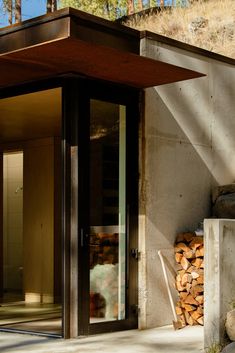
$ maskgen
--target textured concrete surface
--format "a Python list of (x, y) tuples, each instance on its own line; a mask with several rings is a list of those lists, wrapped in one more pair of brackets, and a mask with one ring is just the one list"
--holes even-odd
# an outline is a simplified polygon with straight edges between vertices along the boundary
[(221, 219), (207, 219), (204, 221), (205, 255), (205, 273), (204, 278), (205, 282), (204, 293), (205, 300), (204, 307), (204, 338), (206, 347), (214, 342), (223, 343), (225, 331), (225, 321), (227, 312), (231, 310), (231, 302), (234, 302), (235, 298), (235, 224), (235, 220)]
[(69, 352), (88, 353), (95, 353), (99, 352), (108, 353), (175, 353), (182, 353), (187, 352), (194, 353), (198, 353), (202, 352), (203, 344), (203, 328), (199, 326), (185, 328), (174, 332), (173, 328), (168, 326), (156, 329), (152, 329), (140, 331), (137, 330), (125, 331), (115, 333), (98, 335), (86, 338), (66, 340), (60, 339), (52, 339), (27, 335), (6, 333), (0, 332), (0, 353), (12, 352), (17, 353), (22, 352), (47, 353), (65, 353)]
[[(202, 106), (200, 102), (209, 99), (209, 93), (205, 93), (204, 86), (208, 84), (207, 79), (201, 78), (193, 80), (147, 89), (145, 95), (144, 142), (142, 146), (143, 153), (141, 163), (142, 169), (141, 180), (144, 184), (140, 204), (145, 203), (144, 211), (140, 210), (141, 218), (145, 212), (145, 228), (139, 230), (139, 237), (141, 241), (140, 250), (142, 254), (140, 262), (140, 281), (139, 288), (144, 288), (142, 283), (143, 269), (146, 267), (145, 290), (141, 291), (139, 301), (141, 309), (140, 320), (140, 328), (148, 328), (170, 324), (173, 318), (158, 256), (158, 250), (173, 248), (177, 233), (182, 231), (195, 230), (199, 222), (210, 215), (211, 166), (207, 165), (200, 155), (204, 155), (211, 162), (210, 119), (210, 107)], [(208, 64), (203, 60), (189, 56), (187, 52), (177, 53), (172, 46), (167, 52), (168, 60), (172, 60), (176, 65), (183, 66), (191, 65), (196, 70), (208, 73)], [(163, 55), (166, 61), (165, 49), (160, 48), (157, 42), (147, 40), (145, 44), (146, 56), (161, 60)], [(174, 256), (167, 259), (173, 264)], [(145, 243), (143, 248), (143, 238), (145, 238)]]
[(139, 297), (139, 304), (141, 308), (140, 321), (140, 328), (161, 326), (168, 324), (173, 320), (157, 253), (159, 249), (172, 248), (177, 233), (182, 231), (195, 230), (199, 222), (211, 216), (211, 191), (213, 186), (230, 183), (235, 180), (235, 138), (234, 106), (235, 86), (235, 71), (233, 65), (228, 64), (160, 42), (149, 37), (141, 40), (141, 54), (159, 60), (204, 73), (206, 77), (151, 88), (146, 90), (144, 112), (140, 140), (140, 169), (141, 173), (139, 221), (139, 247), (142, 254), (139, 269), (140, 288)]

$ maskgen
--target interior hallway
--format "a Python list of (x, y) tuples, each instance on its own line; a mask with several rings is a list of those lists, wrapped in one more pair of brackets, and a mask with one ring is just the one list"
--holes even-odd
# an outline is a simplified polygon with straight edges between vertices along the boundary
[(199, 326), (189, 327), (176, 331), (170, 326), (166, 326), (160, 328), (144, 330), (143, 331), (135, 330), (125, 331), (107, 334), (92, 336), (88, 338), (64, 340), (62, 339), (55, 339), (19, 334), (6, 333), (0, 332), (0, 353), (15, 352), (54, 353), (64, 353), (69, 352), (88, 353), (94, 353), (98, 352), (107, 353), (180, 353), (188, 352), (193, 353), (199, 353), (203, 352), (203, 327)]

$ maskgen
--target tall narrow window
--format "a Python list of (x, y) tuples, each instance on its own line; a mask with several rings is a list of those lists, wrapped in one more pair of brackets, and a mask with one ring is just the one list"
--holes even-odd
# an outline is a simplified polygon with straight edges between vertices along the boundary
[(90, 147), (90, 323), (104, 321), (125, 320), (126, 282), (126, 111), (125, 106), (96, 100), (91, 100)]

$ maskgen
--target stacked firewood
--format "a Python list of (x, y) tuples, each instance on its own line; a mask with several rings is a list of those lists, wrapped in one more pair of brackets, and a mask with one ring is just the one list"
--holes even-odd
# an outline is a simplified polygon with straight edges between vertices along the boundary
[(98, 265), (111, 264), (117, 264), (118, 262), (118, 247), (119, 237), (118, 233), (95, 233), (90, 235), (90, 269), (92, 269), (95, 265), (100, 264)]
[(203, 238), (202, 236), (198, 236), (194, 233), (182, 233), (177, 236), (175, 247), (175, 259), (177, 263), (176, 290), (177, 289), (179, 293), (179, 299), (176, 308), (176, 312), (180, 321), (182, 326), (191, 325), (203, 325), (203, 311), (204, 295), (203, 297), (204, 289), (204, 251)]

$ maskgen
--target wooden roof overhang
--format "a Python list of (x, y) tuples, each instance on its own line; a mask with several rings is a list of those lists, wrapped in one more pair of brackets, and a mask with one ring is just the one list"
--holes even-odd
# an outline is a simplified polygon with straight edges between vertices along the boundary
[(71, 73), (75, 73), (84, 77), (118, 83), (137, 88), (145, 88), (204, 76), (203, 74), (183, 68), (145, 57), (139, 55), (140, 32), (96, 17), (71, 8), (67, 8), (48, 15), (42, 16), (19, 24), (4, 28), (0, 30), (0, 89), (17, 86), (29, 82), (33, 82)]

